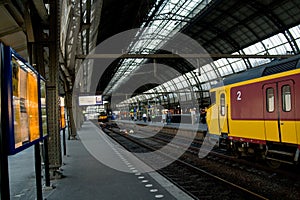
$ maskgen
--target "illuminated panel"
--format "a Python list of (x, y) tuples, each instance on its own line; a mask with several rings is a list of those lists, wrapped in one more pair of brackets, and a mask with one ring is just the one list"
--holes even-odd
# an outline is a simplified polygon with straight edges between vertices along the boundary
[(39, 74), (22, 58), (9, 47), (5, 47), (4, 54), (4, 67), (2, 68), (4, 76), (3, 79), (3, 86), (2, 91), (5, 95), (2, 102), (3, 104), (3, 125), (4, 133), (7, 134), (7, 141), (5, 141), (8, 145), (8, 154), (11, 155), (19, 152), (42, 140), (44, 136), (47, 136), (47, 127), (45, 97), (46, 97), (45, 86), (45, 82), (40, 80), (41, 78)]
[(27, 84), (27, 74), (21, 67), (20, 63), (16, 58), (12, 57), (12, 78), (13, 100), (13, 109), (14, 119), (13, 123), (14, 127), (14, 132), (15, 148), (22, 146), (24, 143), (29, 142), (29, 131), (28, 122), (27, 101), (26, 103), (27, 97), (27, 90), (26, 92)]
[(27, 101), (29, 126), (30, 140), (31, 142), (40, 138), (39, 121), (38, 98), (38, 84), (37, 75), (32, 73), (28, 73), (27, 84)]
[(60, 109), (61, 115), (61, 129), (67, 128), (66, 127), (66, 123), (65, 114), (65, 110), (64, 106), (59, 107), (62, 109)]
[(95, 105), (101, 105), (103, 104), (102, 97), (101, 95), (98, 95), (94, 96), (79, 96), (79, 106)]

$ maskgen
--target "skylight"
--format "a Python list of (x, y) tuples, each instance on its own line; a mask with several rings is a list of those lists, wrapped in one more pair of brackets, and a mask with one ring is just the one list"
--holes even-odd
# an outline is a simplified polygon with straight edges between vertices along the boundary
[[(155, 14), (155, 6), (158, 6), (159, 0), (157, 0), (154, 7), (151, 10), (148, 15), (149, 21), (143, 23), (139, 32), (135, 35), (138, 39), (131, 43), (126, 51), (129, 53), (140, 53), (142, 54), (153, 53), (161, 47), (171, 38), (187, 23), (208, 4), (212, 0), (205, 0), (201, 1), (197, 0), (189, 0), (185, 1), (179, 0), (167, 0), (163, 3)], [(110, 82), (104, 92), (104, 94), (110, 94), (117, 89), (122, 82), (127, 78), (129, 74), (138, 69), (145, 61), (145, 59), (125, 59), (121, 64), (119, 69)], [(154, 17), (150, 19), (153, 13)]]

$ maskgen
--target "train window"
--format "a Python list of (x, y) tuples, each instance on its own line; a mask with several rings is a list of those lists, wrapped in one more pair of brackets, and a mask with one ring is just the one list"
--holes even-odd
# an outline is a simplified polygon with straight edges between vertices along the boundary
[(286, 112), (292, 111), (291, 110), (292, 106), (290, 105), (292, 104), (291, 99), (291, 89), (289, 85), (286, 85), (282, 86), (282, 110)]
[(268, 113), (269, 112), (274, 112), (275, 106), (274, 107), (275, 103), (274, 89), (272, 88), (268, 88), (266, 91), (266, 97), (267, 97), (266, 101), (267, 105), (266, 105)]
[(220, 111), (221, 116), (225, 116), (225, 95), (223, 92), (220, 96), (220, 104), (221, 108)]
[(216, 102), (216, 92), (214, 91), (215, 92), (210, 92), (210, 97), (211, 105), (215, 104)]

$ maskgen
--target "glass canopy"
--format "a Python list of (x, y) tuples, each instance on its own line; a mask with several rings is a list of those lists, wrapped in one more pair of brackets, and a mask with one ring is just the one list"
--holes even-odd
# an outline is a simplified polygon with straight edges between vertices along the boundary
[[(121, 107), (125, 107), (134, 102), (137, 102), (145, 99), (150, 100), (158, 98), (158, 100), (162, 93), (169, 93), (168, 100), (169, 103), (175, 103), (179, 101), (178, 97), (181, 101), (189, 101), (195, 99), (199, 99), (199, 92), (203, 93), (201, 98), (205, 98), (209, 95), (208, 91), (213, 85), (217, 83), (217, 74), (219, 74), (223, 77), (244, 71), (250, 68), (255, 67), (270, 62), (272, 59), (247, 59), (246, 63), (244, 58), (235, 59), (229, 58), (221, 58), (211, 63), (201, 67), (202, 72), (200, 74), (198, 69), (187, 73), (163, 84), (134, 97), (121, 102), (118, 106)], [(289, 54), (292, 52), (290, 44), (284, 35), (280, 33), (248, 47), (232, 54), (253, 54), (262, 55), (267, 54), (280, 55)], [(300, 24), (286, 31), (290, 32), (297, 45), (300, 46)], [(214, 71), (216, 68), (218, 72)], [(190, 91), (191, 87), (193, 91)], [(172, 94), (175, 90), (176, 92)]]
[[(178, 0), (166, 0), (159, 6), (161, 1), (157, 0), (154, 6), (148, 14), (148, 18), (154, 17), (143, 23), (140, 29), (141, 30), (137, 32), (136, 36), (138, 39), (131, 43), (127, 51), (129, 53), (152, 53), (164, 45), (168, 38), (172, 38), (177, 32), (208, 4), (212, 0), (204, 0), (200, 1), (196, 0), (190, 0), (186, 1)], [(112, 79), (105, 90), (103, 94), (110, 94), (117, 89), (124, 79), (126, 79), (128, 75), (138, 68), (146, 59), (125, 59)], [(157, 6), (160, 8), (157, 10)]]
[[(223, 58), (216, 60), (197, 69), (177, 77), (143, 93), (122, 102), (117, 106), (124, 106), (139, 101), (159, 100), (162, 93), (168, 94), (166, 97), (168, 103), (175, 103), (179, 101), (187, 101), (204, 98), (209, 96), (208, 91), (217, 82), (220, 77), (225, 77), (235, 73), (239, 73), (248, 69), (270, 62), (272, 59), (256, 58), (243, 58), (243, 55), (276, 55), (293, 54), (293, 49), (292, 45), (300, 46), (300, 26), (298, 25), (283, 32), (273, 36), (233, 53), (232, 55), (241, 55), (241, 58)], [(207, 7), (212, 0), (205, 0), (201, 1), (195, 0), (184, 1), (180, 0), (157, 0), (154, 6), (148, 14), (148, 18), (143, 24), (135, 36), (136, 39), (130, 44), (126, 52), (134, 54), (152, 54), (165, 45), (167, 41), (177, 33), (197, 15), (202, 10)], [(125, 80), (137, 69), (146, 62), (146, 59), (131, 59), (122, 60), (118, 69), (114, 76), (104, 91), (104, 95), (109, 95), (116, 91)]]

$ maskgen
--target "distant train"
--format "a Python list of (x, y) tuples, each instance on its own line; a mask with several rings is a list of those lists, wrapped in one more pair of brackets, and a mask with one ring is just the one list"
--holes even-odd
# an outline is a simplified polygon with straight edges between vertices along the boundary
[(108, 122), (108, 116), (107, 112), (100, 112), (99, 116), (98, 117), (98, 121), (99, 123), (103, 123)]
[(300, 55), (279, 61), (273, 61), (269, 64), (254, 68), (242, 73), (231, 76), (223, 80), (223, 85), (219, 85), (210, 90), (211, 100), (211, 104), (207, 111), (207, 123), (209, 133), (219, 137), (219, 146), (228, 149), (238, 156), (258, 156), (266, 159), (271, 167), (279, 167), (281, 163), (287, 163), (291, 164), (298, 163), (299, 159), (300, 145)]

